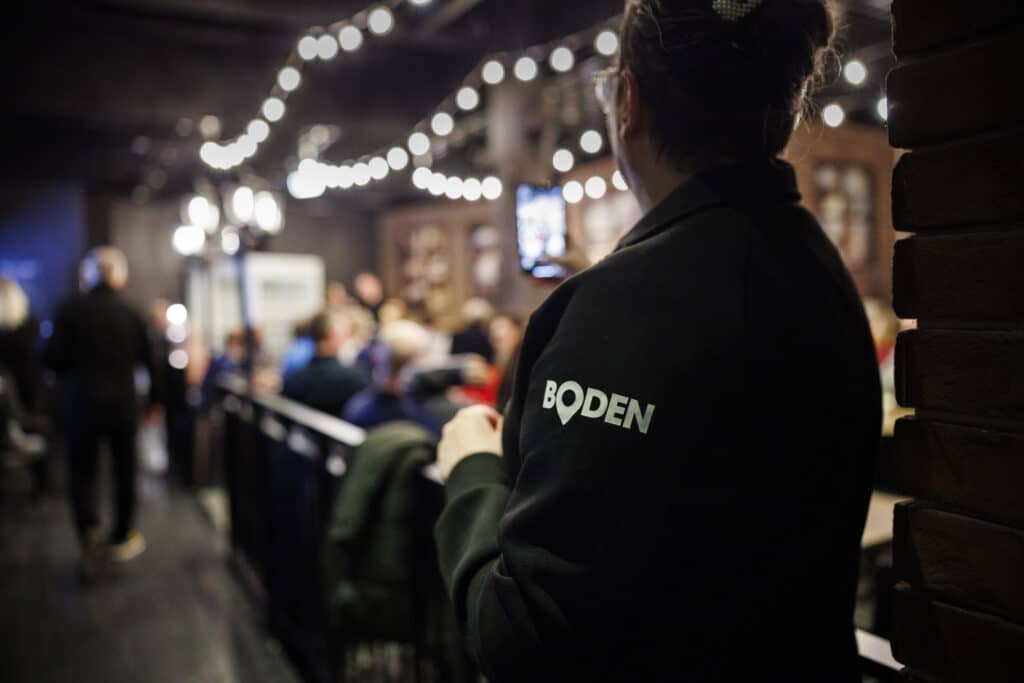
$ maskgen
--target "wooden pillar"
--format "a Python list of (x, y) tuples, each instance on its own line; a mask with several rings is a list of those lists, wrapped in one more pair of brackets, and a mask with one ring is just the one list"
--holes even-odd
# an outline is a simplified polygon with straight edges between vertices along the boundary
[(893, 465), (901, 484), (918, 499), (898, 507), (895, 518), (894, 568), (898, 581), (894, 603), (892, 642), (896, 658), (910, 668), (910, 678), (949, 683), (1005, 683), (1024, 680), (1024, 109), (1018, 99), (1024, 71), (1024, 4), (1016, 0), (893, 0), (894, 42), (899, 62), (888, 81), (890, 142), (907, 150), (894, 171), (893, 210), (895, 228), (914, 235), (895, 244), (894, 305), (901, 318), (919, 320), (918, 329), (901, 334), (897, 347), (897, 397), (902, 405), (916, 408), (916, 416), (898, 422)]

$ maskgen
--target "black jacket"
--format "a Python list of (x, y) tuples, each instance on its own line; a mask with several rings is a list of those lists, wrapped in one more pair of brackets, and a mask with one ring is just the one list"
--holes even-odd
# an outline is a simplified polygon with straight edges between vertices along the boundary
[(320, 411), (340, 418), (347, 403), (353, 396), (369, 386), (369, 380), (357, 369), (344, 365), (334, 357), (316, 357), (304, 368), (287, 377), (281, 395)]
[(874, 351), (862, 305), (840, 258), (812, 216), (799, 206), (794, 172), (787, 164), (766, 161), (713, 170), (687, 182), (637, 224), (610, 257), (560, 286), (530, 319), (504, 428), (504, 459), (479, 453), (457, 465), (446, 486), (447, 506), (436, 528), (440, 562), (459, 619), (484, 672), (494, 682), (549, 680), (690, 681), (858, 681), (852, 619), (862, 531), (881, 426), (880, 389)]
[(151, 378), (150, 401), (160, 402), (159, 374), (155, 370), (154, 360), (145, 324), (140, 315), (128, 305), (108, 286), (101, 284), (85, 294), (76, 295), (63, 305), (55, 317), (53, 334), (44, 352), (45, 363), (66, 378), (70, 415), (73, 420), (135, 420), (137, 413), (135, 369), (145, 366)]

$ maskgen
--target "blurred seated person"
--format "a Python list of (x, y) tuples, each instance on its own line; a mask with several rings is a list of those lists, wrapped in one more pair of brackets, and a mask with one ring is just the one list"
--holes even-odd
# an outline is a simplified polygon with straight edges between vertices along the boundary
[(306, 367), (316, 354), (316, 345), (309, 333), (310, 321), (304, 320), (295, 324), (293, 328), (293, 340), (283, 355), (281, 367), (282, 378), (286, 379), (296, 372)]
[(384, 301), (384, 289), (379, 277), (372, 273), (364, 271), (358, 274), (353, 282), (354, 286), (355, 298), (360, 305), (372, 312), (375, 318), (377, 318)]
[(357, 369), (339, 362), (338, 356), (347, 334), (346, 321), (338, 315), (324, 312), (314, 317), (310, 323), (309, 331), (316, 348), (314, 357), (306, 367), (285, 379), (282, 395), (319, 411), (335, 416), (341, 416), (350, 399), (369, 385), (368, 379)]
[(211, 359), (200, 388), (203, 408), (208, 408), (214, 399), (218, 380), (225, 376), (241, 373), (244, 369), (245, 359), (247, 352), (246, 345), (245, 332), (241, 330), (234, 330), (225, 335), (225, 348)]
[(344, 419), (352, 424), (368, 429), (393, 421), (411, 421), (440, 436), (442, 425), (460, 408), (445, 398), (444, 391), (450, 385), (431, 372), (419, 373), (413, 382), (406, 381), (414, 371), (414, 365), (423, 358), (429, 347), (431, 335), (423, 326), (408, 320), (400, 320), (382, 327), (379, 337), (380, 346), (374, 356), (374, 386), (363, 391), (353, 398), (344, 412)]
[(452, 337), (451, 354), (456, 355), (473, 353), (483, 358), (489, 363), (494, 363), (494, 349), (489, 338), (488, 328), (494, 315), (491, 305), (485, 300), (481, 298), (470, 298), (462, 307), (462, 320), (464, 327)]

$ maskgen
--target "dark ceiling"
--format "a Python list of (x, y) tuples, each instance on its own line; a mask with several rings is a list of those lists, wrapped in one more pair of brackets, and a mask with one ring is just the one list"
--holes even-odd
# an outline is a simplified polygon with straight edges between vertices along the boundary
[[(222, 121), (223, 137), (235, 136), (254, 115), (299, 37), (311, 26), (324, 26), (367, 7), (367, 0), (107, 0), (89, 2), (65, 0), (60, 2), (19, 3), (6, 20), (2, 46), (11, 97), (0, 111), (4, 151), (3, 175), (69, 178), (127, 193), (149, 179), (156, 190), (175, 191), (206, 170), (198, 161), (199, 132), (178, 129), (180, 122), (214, 114)], [(333, 153), (357, 155), (394, 141), (429, 113), (487, 53), (543, 43), (590, 27), (621, 12), (622, 0), (437, 0), (423, 8), (401, 5), (397, 30), (386, 38), (370, 40), (360, 52), (327, 62), (306, 64), (302, 89), (288, 101), (289, 112), (252, 164), (257, 172), (270, 177), (281, 174), (301, 132), (317, 122), (337, 125), (342, 134)], [(858, 51), (873, 73), (872, 94), (848, 108), (855, 117), (869, 118), (870, 103), (881, 90), (881, 74), (890, 67), (888, 13), (882, 0), (858, 0), (849, 6), (843, 40), (844, 51)], [(837, 85), (826, 96), (851, 99), (852, 95)]]

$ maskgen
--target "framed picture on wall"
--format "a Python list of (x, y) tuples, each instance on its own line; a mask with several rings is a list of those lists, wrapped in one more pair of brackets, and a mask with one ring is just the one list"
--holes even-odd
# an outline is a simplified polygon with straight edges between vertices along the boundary
[(838, 249), (848, 269), (857, 270), (869, 267), (875, 255), (876, 185), (874, 170), (867, 164), (855, 162), (837, 161), (828, 161), (817, 164), (814, 170), (814, 211), (825, 232)]

